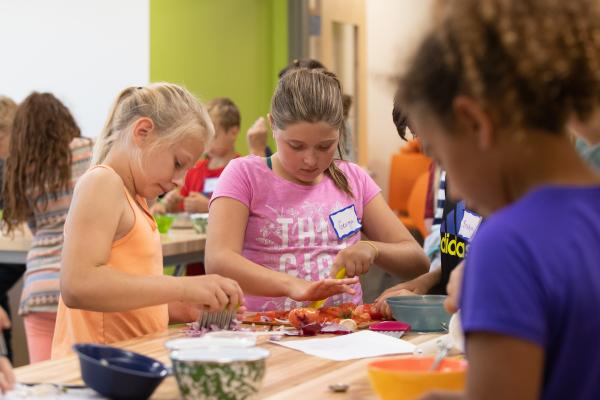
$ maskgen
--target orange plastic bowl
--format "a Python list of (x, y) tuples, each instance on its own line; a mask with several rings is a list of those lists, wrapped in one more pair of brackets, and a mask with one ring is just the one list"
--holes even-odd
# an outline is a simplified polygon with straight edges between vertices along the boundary
[(464, 390), (467, 363), (463, 360), (453, 359), (443, 359), (437, 371), (430, 373), (429, 369), (435, 357), (410, 357), (405, 358), (384, 359), (368, 363), (368, 372), (371, 383), (379, 398), (386, 400), (411, 400), (416, 399), (429, 391), (437, 389), (442, 390)]

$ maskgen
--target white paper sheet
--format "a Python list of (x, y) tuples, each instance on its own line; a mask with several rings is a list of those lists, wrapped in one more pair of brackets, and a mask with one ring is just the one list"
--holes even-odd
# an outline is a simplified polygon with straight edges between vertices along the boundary
[(14, 389), (4, 394), (4, 398), (0, 393), (0, 397), (4, 400), (21, 400), (25, 399), (32, 400), (57, 400), (62, 399), (79, 400), (90, 399), (97, 400), (106, 399), (90, 388), (76, 389), (67, 389), (63, 390), (60, 386), (49, 384), (39, 384), (32, 386), (28, 386), (17, 383), (14, 388)]
[(273, 341), (273, 343), (303, 352), (307, 354), (335, 361), (340, 361), (396, 354), (408, 353), (412, 354), (415, 346), (409, 342), (376, 332), (367, 330), (329, 338), (320, 338), (301, 340)]

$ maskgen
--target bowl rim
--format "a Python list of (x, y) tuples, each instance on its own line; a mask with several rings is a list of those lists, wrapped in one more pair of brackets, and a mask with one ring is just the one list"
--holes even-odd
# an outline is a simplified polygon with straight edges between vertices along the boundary
[[(75, 353), (81, 358), (103, 367), (112, 369), (116, 371), (130, 374), (142, 377), (151, 378), (164, 378), (169, 375), (169, 370), (164, 363), (151, 357), (145, 356), (145, 355), (128, 350), (112, 346), (90, 343), (77, 343), (72, 346)], [(133, 370), (109, 363), (106, 365), (102, 364), (99, 360), (81, 352), (80, 347), (84, 347), (83, 346), (114, 349), (126, 354), (137, 356), (151, 361), (160, 365), (161, 371), (156, 373)]]
[(447, 295), (411, 295), (409, 296), (391, 296), (386, 299), (386, 302), (398, 302), (402, 303), (405, 301), (420, 301), (429, 299), (434, 300), (440, 300), (440, 303), (429, 303), (417, 304), (420, 305), (428, 305), (426, 306), (434, 305), (436, 306), (443, 303), (443, 302), (447, 297)]
[[(176, 350), (170, 352), (170, 359), (173, 361), (189, 362), (207, 364), (229, 364), (239, 362), (252, 362), (264, 360), (270, 356), (270, 351), (260, 347), (231, 347), (213, 346), (201, 348)], [(212, 359), (207, 359), (206, 356), (202, 357), (207, 351), (212, 352), (222, 351), (223, 350), (235, 350), (239, 352), (254, 353), (254, 355), (250, 354), (248, 358), (238, 359), (236, 357), (226, 356), (216, 357)], [(197, 358), (183, 358), (185, 354), (198, 355), (200, 356)]]
[[(209, 337), (208, 334), (201, 337), (178, 338), (167, 340), (164, 344), (165, 348), (170, 351), (175, 351), (184, 350), (186, 351), (198, 349), (217, 348), (243, 348), (254, 347), (256, 344), (256, 338), (250, 335), (246, 338), (227, 338)], [(186, 347), (185, 343), (189, 344)], [(181, 344), (185, 344), (182, 347)]]
[(410, 376), (421, 375), (445, 375), (466, 373), (468, 366), (466, 360), (457, 358), (449, 357), (443, 361), (459, 364), (462, 369), (458, 370), (445, 371), (441, 369), (434, 371), (425, 370), (417, 371), (412, 371), (394, 370), (375, 365), (380, 362), (385, 362), (403, 360), (409, 360), (420, 359), (427, 360), (433, 363), (435, 355), (429, 356), (415, 356), (395, 358), (378, 359), (371, 361), (367, 364), (368, 371), (380, 372), (394, 374), (401, 374)]

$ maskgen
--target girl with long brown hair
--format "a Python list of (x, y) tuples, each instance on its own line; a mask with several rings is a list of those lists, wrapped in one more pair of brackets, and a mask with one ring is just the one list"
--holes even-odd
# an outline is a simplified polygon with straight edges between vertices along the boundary
[[(334, 159), (344, 121), (341, 87), (335, 75), (321, 69), (296, 68), (282, 75), (272, 99), (270, 119), (278, 152), (267, 158), (251, 156), (231, 160), (221, 176), (210, 202), (209, 232), (206, 248), (206, 269), (237, 280), (245, 292), (248, 309), (255, 311), (292, 308), (333, 296), (329, 303), (362, 302), (362, 292), (357, 277), (367, 272), (373, 262), (408, 279), (426, 271), (428, 260), (418, 244), (389, 208), (375, 183), (362, 168), (352, 163)], [(331, 279), (343, 266), (346, 270), (347, 279)], [(371, 241), (360, 240), (362, 231)]]
[(24, 318), (30, 362), (42, 361), (49, 358), (59, 295), (59, 276), (63, 238), (63, 228), (75, 183), (78, 177), (88, 168), (92, 152), (91, 140), (80, 137), (80, 130), (68, 109), (53, 94), (33, 92), (19, 105), (14, 119), (5, 173), (3, 218), (5, 232), (9, 234), (27, 223), (33, 235), (32, 246), (28, 253), (26, 270), (19, 311)]

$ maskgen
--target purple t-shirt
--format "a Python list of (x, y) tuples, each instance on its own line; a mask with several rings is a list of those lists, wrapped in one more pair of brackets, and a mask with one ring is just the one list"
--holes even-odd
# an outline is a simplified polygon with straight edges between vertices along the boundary
[[(253, 262), (275, 271), (284, 272), (307, 281), (316, 281), (329, 277), (335, 256), (341, 250), (360, 240), (360, 232), (339, 240), (329, 218), (330, 214), (353, 205), (358, 219), (362, 220), (364, 206), (379, 193), (380, 189), (362, 168), (352, 163), (340, 161), (336, 164), (345, 174), (353, 193), (354, 198), (341, 191), (327, 175), (317, 185), (303, 185), (291, 182), (276, 175), (268, 167), (264, 159), (256, 156), (247, 156), (230, 161), (221, 176), (211, 199), (211, 203), (221, 196), (238, 200), (249, 208), (249, 217), (245, 234), (242, 255)], [(308, 305), (288, 298), (270, 298), (246, 295), (246, 306), (252, 311), (287, 309)], [(326, 304), (338, 304), (344, 302), (353, 302), (358, 304), (362, 302), (362, 291), (358, 283), (354, 288), (356, 292), (355, 296), (343, 295), (333, 296)]]
[(462, 324), (465, 332), (491, 332), (514, 337), (539, 345), (545, 351), (542, 399), (600, 399), (600, 319), (597, 314), (600, 310), (600, 186), (580, 187), (546, 186), (531, 192), (515, 203), (501, 210), (485, 221), (473, 239), (466, 262), (461, 301)]

